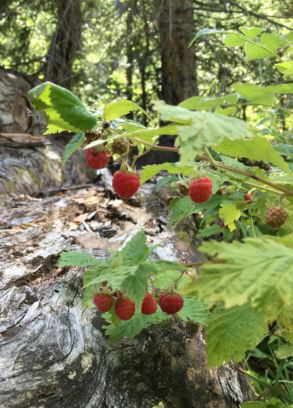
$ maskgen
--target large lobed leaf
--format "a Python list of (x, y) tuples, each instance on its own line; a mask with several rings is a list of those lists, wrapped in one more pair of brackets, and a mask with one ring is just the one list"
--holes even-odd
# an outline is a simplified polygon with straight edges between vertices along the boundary
[(217, 152), (222, 153), (226, 155), (238, 158), (242, 157), (246, 157), (252, 160), (256, 160), (263, 161), (271, 163), (276, 166), (287, 172), (291, 172), (287, 164), (282, 157), (279, 152), (276, 151), (272, 145), (265, 137), (256, 136), (247, 140), (234, 140), (224, 139), (221, 143), (213, 147)]
[(37, 86), (28, 92), (34, 108), (42, 112), (46, 115), (48, 122), (46, 133), (56, 133), (64, 131), (77, 132), (85, 131), (93, 129), (97, 123), (96, 115), (88, 111), (78, 97), (66, 89), (51, 82), (45, 82), (42, 84)]
[(218, 144), (225, 138), (232, 140), (247, 137), (251, 135), (247, 125), (243, 120), (209, 112), (195, 112), (184, 108), (180, 106), (174, 106), (168, 105), (162, 102), (157, 102), (155, 106), (160, 115), (162, 120), (174, 122), (182, 126), (178, 126), (178, 136), (176, 140), (176, 144), (179, 148), (181, 158), (180, 161), (184, 165), (193, 160), (198, 152), (203, 150), (207, 146)]
[(251, 349), (254, 349), (257, 345), (265, 336), (267, 332), (267, 326), (264, 318), (262, 314), (252, 309), (249, 305), (245, 304), (241, 306), (236, 306), (230, 309), (218, 308), (212, 312), (208, 321), (207, 333), (208, 345), (208, 364), (211, 366), (218, 366), (230, 360), (239, 361), (244, 358), (246, 352)]
[(212, 301), (223, 302), (227, 308), (248, 303), (254, 308), (263, 312), (268, 320), (279, 319), (287, 325), (293, 309), (293, 256), (292, 249), (280, 243), (268, 238), (246, 238), (243, 243), (237, 242), (229, 243), (211, 242), (203, 244), (200, 249), (211, 256), (216, 256), (216, 262), (205, 263), (202, 268), (199, 280), (190, 288), (189, 292), (196, 291), (200, 296)]

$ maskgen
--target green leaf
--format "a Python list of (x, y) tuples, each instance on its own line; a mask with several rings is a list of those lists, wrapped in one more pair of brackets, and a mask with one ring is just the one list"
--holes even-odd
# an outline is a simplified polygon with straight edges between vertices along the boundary
[(275, 100), (274, 91), (269, 89), (269, 87), (262, 87), (257, 85), (251, 84), (237, 83), (233, 85), (233, 87), (242, 97), (253, 103), (271, 106), (274, 102)]
[(272, 51), (259, 43), (254, 43), (246, 42), (244, 46), (244, 49), (246, 56), (247, 61), (252, 61), (252, 60), (268, 58), (273, 57), (276, 53)]
[(146, 243), (146, 237), (143, 231), (141, 230), (128, 242), (122, 250), (118, 252), (118, 257), (122, 259), (124, 265), (136, 266), (141, 263), (147, 260), (149, 253), (149, 249)]
[(219, 145), (212, 147), (218, 152), (230, 156), (239, 158), (244, 157), (248, 158), (251, 160), (255, 160), (268, 162), (280, 168), (286, 172), (291, 173), (291, 172), (287, 164), (279, 153), (275, 150), (271, 144), (266, 138), (260, 136), (256, 136), (252, 138), (247, 140), (237, 140), (233, 141), (229, 140), (225, 140)]
[(232, 360), (237, 362), (243, 359), (247, 351), (255, 348), (260, 341), (266, 336), (267, 330), (267, 325), (262, 314), (254, 310), (249, 305), (245, 305), (233, 307), (229, 309), (217, 308), (212, 312), (208, 321), (207, 331), (208, 355), (208, 363), (210, 367), (217, 367), (228, 361)]
[(153, 177), (161, 171), (163, 170), (167, 171), (171, 174), (180, 174), (184, 176), (186, 176), (190, 175), (193, 170), (193, 168), (189, 166), (181, 166), (175, 163), (170, 163), (166, 162), (166, 163), (151, 165), (145, 165), (140, 174), (140, 178), (141, 184), (145, 183), (145, 182)]
[(241, 404), (241, 408), (293, 408), (293, 405), (284, 404), (283, 402), (275, 398), (273, 398), (268, 400), (262, 401), (251, 401)]
[(245, 44), (245, 36), (241, 35), (243, 34), (235, 33), (228, 33), (224, 38), (224, 43), (227, 47), (231, 47), (242, 46)]
[(205, 97), (195, 96), (187, 99), (180, 103), (178, 106), (188, 109), (199, 110), (210, 110), (219, 106), (227, 104), (236, 104), (238, 98), (236, 94), (230, 94), (219, 97)]
[(48, 125), (46, 133), (57, 133), (63, 131), (77, 132), (91, 130), (96, 126), (97, 122), (96, 116), (87, 110), (78, 97), (66, 89), (50, 82), (46, 82), (37, 86), (28, 92), (34, 107), (45, 114), (48, 121)]
[(202, 325), (206, 325), (207, 323), (208, 318), (209, 314), (209, 309), (207, 304), (206, 304), (201, 300), (195, 297), (184, 297), (184, 306), (181, 311), (177, 312), (177, 316), (184, 320), (188, 321), (192, 320), (192, 321)]
[(104, 120), (106, 120), (110, 121), (121, 117), (122, 116), (126, 115), (131, 112), (137, 110), (142, 110), (139, 105), (131, 101), (124, 99), (118, 99), (104, 106)]
[(261, 44), (267, 48), (274, 54), (275, 56), (278, 49), (283, 47), (287, 45), (288, 44), (287, 39), (276, 33), (263, 33), (261, 37)]
[(139, 334), (142, 330), (155, 324), (157, 324), (170, 319), (170, 316), (158, 310), (155, 314), (149, 315), (144, 315), (138, 311), (130, 320), (126, 321), (122, 321), (115, 325), (112, 324), (106, 327), (106, 333), (112, 340), (116, 341), (124, 337), (132, 338)]
[(255, 27), (240, 27), (240, 31), (248, 38), (251, 40), (252, 40), (258, 36), (264, 30), (263, 28)]
[(63, 166), (66, 162), (73, 154), (75, 152), (82, 146), (86, 139), (85, 136), (85, 134), (81, 132), (77, 133), (76, 133), (68, 143), (66, 146), (63, 157)]
[(170, 221), (172, 224), (176, 224), (182, 220), (186, 217), (189, 216), (197, 211), (197, 206), (188, 196), (184, 196), (186, 197), (173, 199), (169, 207), (169, 211), (170, 211), (169, 215)]
[(213, 235), (215, 235), (223, 232), (223, 228), (216, 224), (214, 225), (213, 225), (206, 227), (202, 229), (197, 233), (197, 237), (202, 238), (207, 238)]
[(236, 228), (235, 221), (236, 221), (240, 218), (241, 214), (241, 210), (239, 210), (235, 204), (231, 202), (225, 202), (221, 204), (221, 208), (219, 211), (219, 216), (223, 219), (224, 223), (229, 229), (230, 231), (234, 231)]
[(278, 359), (287, 359), (293, 357), (293, 344), (283, 344), (278, 347), (278, 348), (275, 352), (276, 355)]
[(84, 267), (88, 266), (97, 265), (101, 262), (97, 259), (96, 258), (86, 253), (82, 252), (72, 251), (67, 251), (69, 252), (64, 252), (60, 255), (58, 265), (61, 266), (75, 266)]
[(139, 129), (129, 132), (121, 134), (120, 137), (123, 137), (131, 139), (138, 138), (144, 141), (148, 142), (152, 142), (152, 140), (158, 136), (163, 135), (176, 135), (178, 132), (178, 127), (174, 125), (169, 125), (163, 127), (157, 128)]
[(275, 67), (286, 77), (288, 77), (293, 76), (293, 61), (286, 61), (281, 63), (275, 64)]
[(149, 274), (149, 269), (142, 264), (138, 266), (138, 267), (133, 273), (128, 275), (122, 283), (121, 289), (124, 294), (131, 299), (135, 301), (136, 305), (140, 304), (147, 291), (147, 287)]
[(293, 302), (293, 256), (292, 249), (286, 246), (267, 238), (246, 238), (243, 243), (238, 242), (228, 243), (214, 241), (202, 244), (200, 250), (212, 256), (217, 255), (217, 262), (207, 263), (202, 266), (199, 280), (184, 293), (191, 293), (195, 290), (201, 297), (218, 302), (223, 302), (227, 308), (247, 303), (265, 313), (268, 320), (279, 319), (285, 321), (292, 314)]

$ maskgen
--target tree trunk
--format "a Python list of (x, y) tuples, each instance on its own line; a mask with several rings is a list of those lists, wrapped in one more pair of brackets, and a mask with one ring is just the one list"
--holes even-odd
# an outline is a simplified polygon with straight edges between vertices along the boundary
[[(158, 22), (160, 41), (161, 64), (162, 98), (167, 104), (176, 105), (185, 99), (197, 94), (195, 46), (189, 46), (194, 36), (195, 26), (193, 15), (192, 0), (162, 0), (160, 3)], [(155, 163), (172, 162), (177, 161), (179, 157), (177, 153), (152, 151), (146, 154), (137, 161), (138, 167)], [(165, 146), (174, 146), (174, 136), (162, 135), (159, 139), (159, 144)]]
[(159, 26), (161, 50), (162, 72), (162, 95), (163, 99), (166, 103), (175, 105), (187, 98), (193, 96), (197, 93), (196, 72), (195, 47), (189, 45), (194, 36), (195, 26), (193, 15), (192, 0), (162, 0), (161, 5), (161, 10), (158, 21)]
[(57, 26), (51, 42), (47, 57), (47, 61), (45, 67), (45, 76), (46, 80), (51, 81), (64, 87), (70, 88), (73, 82), (72, 66), (77, 53), (81, 47), (81, 27), (82, 21), (80, 5), (80, 0), (56, 0), (57, 10)]

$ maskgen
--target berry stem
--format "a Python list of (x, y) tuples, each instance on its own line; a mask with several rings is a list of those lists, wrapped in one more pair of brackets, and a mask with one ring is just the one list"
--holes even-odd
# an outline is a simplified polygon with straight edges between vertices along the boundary
[[(209, 151), (208, 148), (205, 148), (205, 153), (206, 151), (207, 156), (200, 156), (201, 160), (207, 161), (213, 166), (231, 172), (246, 176), (274, 189), (274, 193), (280, 192), (288, 196), (293, 196), (293, 191), (290, 191), (271, 182), (253, 174), (248, 171), (228, 166), (218, 161), (214, 160)], [(132, 138), (132, 140), (150, 147), (150, 150), (169, 151), (175, 152), (179, 152), (179, 149), (175, 147), (163, 146), (154, 145), (141, 139), (137, 138)]]

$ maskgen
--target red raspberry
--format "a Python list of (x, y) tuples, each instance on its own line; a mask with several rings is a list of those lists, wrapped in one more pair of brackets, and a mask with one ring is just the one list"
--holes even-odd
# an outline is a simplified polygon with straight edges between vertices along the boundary
[(211, 179), (207, 177), (208, 178), (200, 178), (191, 182), (189, 186), (189, 196), (191, 200), (197, 203), (202, 203), (206, 201), (211, 197), (212, 193), (212, 181)]
[(134, 315), (135, 311), (135, 304), (133, 301), (128, 298), (123, 297), (119, 297), (116, 302), (115, 305), (115, 311), (117, 316), (122, 320), (128, 320)]
[(110, 154), (104, 151), (97, 151), (94, 147), (85, 150), (85, 160), (88, 166), (94, 169), (100, 169), (106, 167), (108, 163), (110, 158)]
[(167, 293), (160, 296), (159, 305), (160, 303), (161, 310), (168, 314), (174, 314), (180, 310), (181, 310), (184, 304), (184, 300), (181, 295), (174, 293)]
[(141, 311), (142, 313), (147, 315), (155, 313), (157, 309), (157, 303), (155, 299), (152, 294), (148, 293), (147, 293), (144, 298), (142, 304)]
[(94, 295), (93, 300), (93, 302), (99, 311), (104, 312), (105, 312), (109, 311), (112, 307), (114, 301), (112, 296), (108, 294), (102, 293)]
[(135, 173), (124, 171), (118, 170), (120, 171), (115, 172), (113, 176), (112, 185), (114, 190), (117, 194), (119, 196), (124, 199), (127, 199), (134, 195), (139, 188), (140, 184), (139, 176)]
[(252, 193), (250, 192), (246, 192), (244, 196), (244, 200), (247, 201), (252, 201), (253, 199)]

